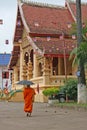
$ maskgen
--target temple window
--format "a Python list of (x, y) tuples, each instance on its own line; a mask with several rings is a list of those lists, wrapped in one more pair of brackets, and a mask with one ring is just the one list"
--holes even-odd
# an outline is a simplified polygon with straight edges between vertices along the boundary
[(18, 80), (20, 80), (20, 71), (18, 69)]
[(32, 63), (33, 66), (33, 48), (30, 53), (30, 60)]
[(29, 55), (27, 51), (24, 56), (24, 60), (26, 64), (27, 64), (29, 60)]
[(2, 72), (2, 78), (6, 78), (5, 79), (7, 78), (8, 80), (9, 76), (9, 72), (4, 72), (6, 71)]

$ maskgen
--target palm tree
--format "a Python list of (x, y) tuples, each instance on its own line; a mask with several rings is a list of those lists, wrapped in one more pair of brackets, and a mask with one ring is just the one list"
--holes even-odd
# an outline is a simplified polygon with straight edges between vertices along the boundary
[(71, 60), (74, 56), (74, 59), (72, 65), (73, 67), (76, 63), (78, 66), (81, 58), (81, 62), (85, 65), (87, 65), (87, 42), (82, 42), (79, 46), (79, 47), (74, 48), (70, 54), (69, 60), (70, 58)]

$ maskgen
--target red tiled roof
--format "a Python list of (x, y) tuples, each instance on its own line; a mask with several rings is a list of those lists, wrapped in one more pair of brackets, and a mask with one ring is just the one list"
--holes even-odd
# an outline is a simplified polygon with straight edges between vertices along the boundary
[(9, 67), (11, 70), (13, 65), (14, 66), (15, 66), (17, 62), (17, 60), (20, 54), (20, 46), (14, 46), (13, 49), (10, 60)]
[(35, 37), (37, 38), (33, 38), (33, 40), (37, 47), (42, 50), (42, 53), (43, 51), (45, 55), (50, 54), (55, 54), (53, 55), (59, 54), (63, 54), (64, 52), (64, 48), (66, 50), (66, 54), (71, 54), (69, 53), (73, 50), (72, 49), (76, 47), (76, 40), (68, 39), (67, 39), (62, 40), (58, 38), (54, 38), (46, 37), (48, 38), (43, 37), (45, 38)]
[(64, 8), (60, 8), (44, 7), (34, 5), (24, 4), (23, 5), (22, 7), (24, 15), (26, 22), (29, 27), (31, 32), (50, 33), (48, 32), (56, 33), (60, 32), (62, 30), (68, 30), (67, 25), (69, 23), (73, 23), (74, 21), (69, 11), (67, 10), (69, 9)]
[[(86, 21), (87, 23), (87, 4), (82, 4), (81, 7), (82, 16), (82, 20), (85, 22)], [(76, 17), (76, 4), (74, 3), (69, 3), (71, 9), (75, 17)]]
[[(21, 21), (21, 26), (17, 27), (19, 26), (17, 24), (15, 34), (14, 41), (18, 42), (22, 37), (23, 30), (24, 26), (24, 24), (21, 17), (25, 16), (24, 17), (28, 26), (30, 30), (30, 34), (29, 32), (30, 37), (34, 40), (34, 42), (38, 48), (44, 51), (44, 55), (55, 54), (53, 55), (59, 54), (63, 54), (64, 42), (63, 40), (58, 39), (58, 33), (59, 35), (63, 32), (65, 32), (67, 34), (69, 30), (68, 26), (67, 26), (69, 22), (71, 24), (75, 22), (67, 6), (62, 8), (58, 7), (47, 7), (43, 6), (32, 5), (28, 3), (22, 5), (23, 15), (24, 16), (20, 15), (20, 10), (18, 10), (18, 12), (17, 21)], [(74, 40), (66, 39), (65, 37), (66, 51), (68, 55), (71, 51), (76, 45), (74, 42), (77, 42)], [(87, 18), (86, 14), (87, 10), (87, 5), (82, 6), (82, 17), (85, 21)], [(13, 66), (16, 64), (18, 56), (17, 58), (15, 58), (16, 54), (15, 52), (14, 56), (12, 56), (10, 64)], [(75, 16), (76, 16), (76, 8), (75, 4), (71, 3), (69, 3), (71, 9)], [(47, 37), (49, 37), (50, 35), (51, 39), (47, 41)], [(15, 51), (13, 48), (13, 52)]]
[(18, 9), (17, 18), (16, 22), (16, 26), (14, 38), (14, 42), (16, 42), (21, 39), (23, 31), (23, 26), (24, 28), (23, 24), (20, 13), (19, 8)]

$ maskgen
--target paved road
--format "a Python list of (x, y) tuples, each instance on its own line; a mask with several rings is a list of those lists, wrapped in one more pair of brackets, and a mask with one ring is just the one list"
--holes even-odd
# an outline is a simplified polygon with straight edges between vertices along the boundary
[(32, 117), (26, 117), (25, 113), (23, 111), (23, 102), (19, 103), (9, 102), (0, 102), (0, 130), (7, 130), (5, 129), (12, 130), (87, 130), (87, 111), (81, 111), (65, 109), (60, 108), (56, 107), (51, 107), (44, 103), (34, 103), (34, 108), (33, 110)]

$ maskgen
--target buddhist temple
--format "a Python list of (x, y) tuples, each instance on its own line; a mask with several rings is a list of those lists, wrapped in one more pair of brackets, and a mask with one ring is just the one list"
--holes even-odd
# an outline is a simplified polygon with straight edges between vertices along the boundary
[[(77, 67), (72, 67), (72, 63), (73, 59), (69, 61), (70, 52), (77, 46), (76, 37), (77, 36), (73, 36), (70, 34), (70, 30), (72, 26), (72, 24), (76, 22), (76, 6), (74, 2), (70, 2), (67, 0), (65, 2), (65, 7), (56, 6), (47, 4), (43, 4), (39, 3), (22, 1), (18, 0), (17, 16), (15, 29), (13, 45), (13, 48), (9, 64), (9, 69), (13, 69), (12, 80), (12, 86), (13, 88), (17, 88), (16, 82), (24, 79), (29, 80), (30, 80), (35, 83), (32, 87), (36, 90), (36, 95), (35, 99), (36, 101), (45, 102), (45, 98), (42, 93), (42, 92), (45, 88), (54, 87), (61, 87), (67, 79), (68, 78), (76, 78)], [(86, 11), (87, 13), (87, 5), (83, 4), (82, 5), (82, 17), (83, 21), (87, 21)], [(38, 88), (39, 86), (39, 90), (38, 92)]]

